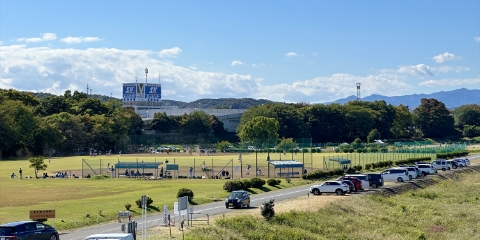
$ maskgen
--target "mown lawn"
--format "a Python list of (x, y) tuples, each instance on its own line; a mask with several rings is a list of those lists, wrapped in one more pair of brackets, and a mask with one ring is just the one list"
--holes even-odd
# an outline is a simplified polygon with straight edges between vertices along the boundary
[[(260, 215), (246, 215), (216, 220), (214, 227), (196, 227), (186, 232), (186, 239), (348, 239), (370, 239), (374, 240), (393, 239), (433, 239), (437, 240), (464, 239), (480, 239), (480, 207), (480, 174), (462, 174), (459, 180), (446, 180), (425, 189), (410, 192), (392, 197), (387, 197), (367, 195), (357, 196), (337, 201), (315, 211), (294, 211), (278, 214), (269, 222), (265, 221)], [(149, 239), (166, 239), (162, 236), (154, 236)], [(322, 198), (326, 196), (314, 196)]]

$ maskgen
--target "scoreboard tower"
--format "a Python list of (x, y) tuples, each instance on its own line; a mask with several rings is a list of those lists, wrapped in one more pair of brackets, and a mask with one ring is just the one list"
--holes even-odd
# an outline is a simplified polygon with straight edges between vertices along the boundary
[(161, 104), (161, 84), (149, 83), (140, 83), (123, 83), (123, 106), (131, 106), (135, 108), (135, 110), (154, 109), (160, 108)]

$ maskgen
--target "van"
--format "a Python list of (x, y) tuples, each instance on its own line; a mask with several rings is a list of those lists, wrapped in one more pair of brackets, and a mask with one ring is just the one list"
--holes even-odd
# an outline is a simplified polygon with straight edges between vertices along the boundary
[(402, 168), (392, 168), (385, 170), (382, 172), (381, 173), (384, 181), (391, 181), (396, 182), (394, 181), (400, 182), (404, 182), (404, 181), (409, 179), (408, 169)]
[(133, 235), (129, 233), (108, 233), (104, 234), (95, 234), (87, 237), (83, 240), (92, 240), (109, 239), (128, 240), (134, 240)]
[(369, 188), (370, 184), (369, 185), (368, 177), (366, 175), (362, 174), (349, 174), (344, 176), (349, 177), (354, 177), (361, 181), (362, 183), (362, 189), (364, 189)]
[(404, 168), (408, 170), (409, 180), (411, 180), (420, 176), (417, 173), (417, 169), (415, 167), (411, 167), (407, 166), (405, 167), (398, 167), (400, 168)]
[(443, 171), (449, 170), (453, 167), (451, 163), (451, 162), (448, 161), (444, 159), (437, 159), (431, 162), (432, 167), (433, 166), (437, 169), (441, 169)]

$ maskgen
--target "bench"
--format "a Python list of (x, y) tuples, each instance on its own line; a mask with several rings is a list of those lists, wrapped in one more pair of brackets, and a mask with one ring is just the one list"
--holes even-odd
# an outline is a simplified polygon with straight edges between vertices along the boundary
[(294, 175), (298, 175), (301, 173), (297, 172), (280, 172), (282, 173), (277, 173), (278, 177), (282, 177), (286, 176), (286, 177), (290, 176), (288, 177), (293, 177)]

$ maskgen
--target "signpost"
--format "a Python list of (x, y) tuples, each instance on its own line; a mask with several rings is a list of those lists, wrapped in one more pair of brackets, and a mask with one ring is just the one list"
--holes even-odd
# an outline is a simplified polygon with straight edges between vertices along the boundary
[(54, 221), (55, 217), (55, 210), (53, 209), (49, 209), (51, 210), (30, 210), (29, 214), (29, 218), (33, 220), (40, 219), (45, 219), (52, 218), (52, 222), (53, 222), (52, 226), (55, 227)]
[(141, 197), (142, 207), (142, 239), (145, 240), (146, 240), (147, 236), (147, 231), (146, 233), (147, 227), (146, 225), (147, 223), (146, 219), (147, 215), (147, 197), (146, 195), (142, 195)]

